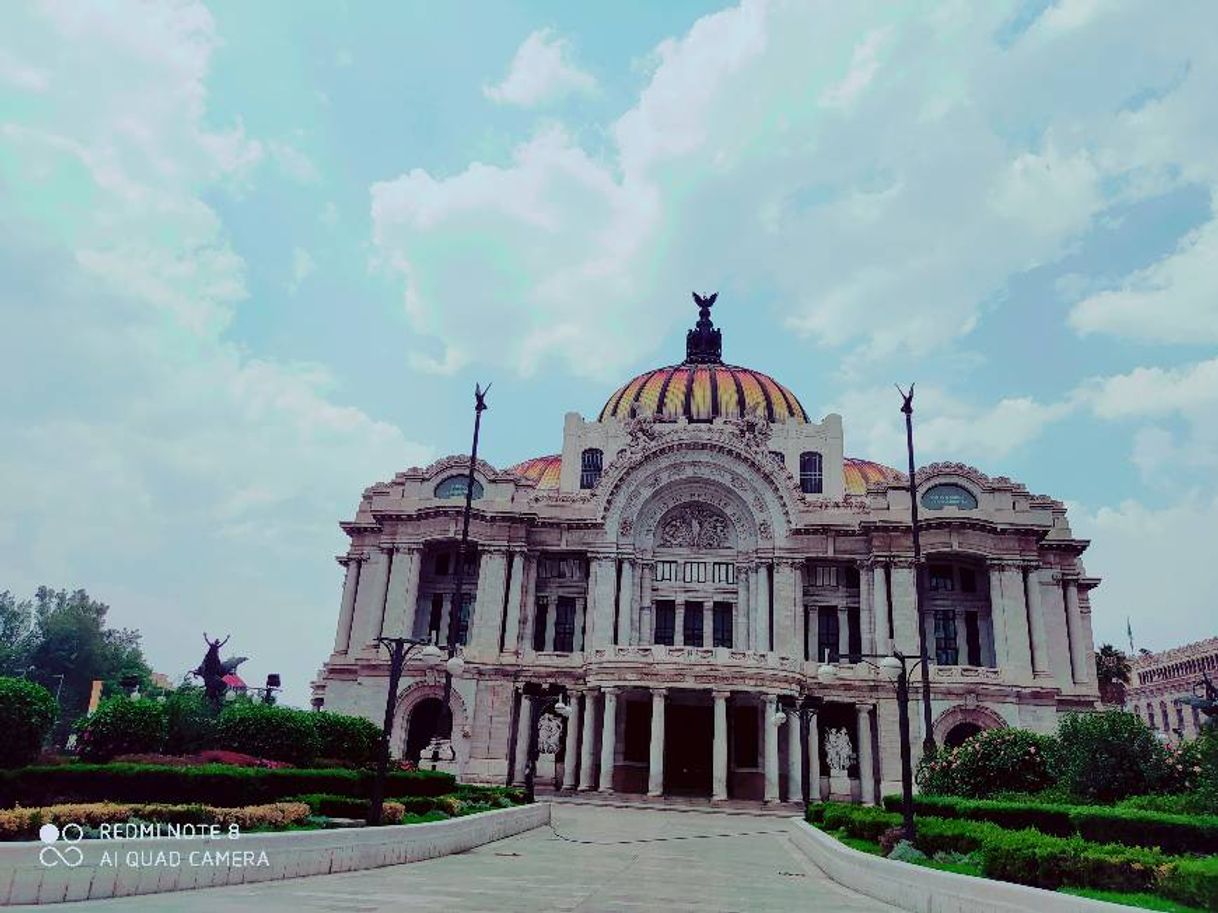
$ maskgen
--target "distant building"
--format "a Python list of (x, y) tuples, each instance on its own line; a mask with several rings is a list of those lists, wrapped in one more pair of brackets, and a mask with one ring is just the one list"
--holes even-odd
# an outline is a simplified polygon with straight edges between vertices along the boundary
[(1156, 653), (1146, 653), (1133, 658), (1131, 680), (1126, 699), (1127, 706), (1151, 728), (1164, 734), (1169, 741), (1178, 742), (1183, 738), (1196, 737), (1205, 719), (1195, 707), (1176, 703), (1176, 699), (1190, 696), (1205, 675), (1218, 682), (1218, 636)]
[(156, 672), (150, 673), (150, 682), (156, 687), (167, 690), (170, 690), (174, 687), (170, 676), (164, 673)]

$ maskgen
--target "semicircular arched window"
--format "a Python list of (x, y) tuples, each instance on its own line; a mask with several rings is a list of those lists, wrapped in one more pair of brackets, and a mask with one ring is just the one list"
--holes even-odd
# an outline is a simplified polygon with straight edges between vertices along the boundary
[[(464, 498), (467, 490), (468, 477), (464, 475), (455, 475), (444, 479), (435, 487), (434, 496), (439, 499)], [(472, 496), (474, 500), (482, 498), (484, 493), (483, 485), (476, 478), (473, 483)]]
[(966, 488), (960, 485), (952, 483), (940, 483), (932, 486), (922, 493), (921, 500), (922, 506), (928, 509), (936, 510), (948, 507), (953, 507), (963, 510), (970, 510), (978, 508), (978, 502), (976, 496)]

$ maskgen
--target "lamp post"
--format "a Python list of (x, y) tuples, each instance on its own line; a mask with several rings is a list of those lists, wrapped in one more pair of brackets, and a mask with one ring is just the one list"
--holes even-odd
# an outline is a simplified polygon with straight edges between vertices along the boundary
[(281, 678), (279, 674), (275, 673), (271, 673), (267, 675), (265, 686), (261, 687), (250, 688), (249, 690), (258, 693), (263, 704), (272, 705), (275, 703), (275, 693), (281, 690)]
[(535, 784), (536, 768), (539, 755), (539, 732), (541, 717), (551, 710), (564, 719), (568, 718), (571, 712), (571, 706), (565, 702), (565, 689), (555, 686), (529, 682), (524, 685), (523, 694), (528, 701), (530, 715), (528, 733), (529, 741), (525, 768), (524, 785), (526, 802), (531, 803), (535, 800)]
[[(860, 660), (881, 672), (886, 679), (896, 685), (902, 773), (902, 827), (904, 839), (912, 841), (916, 834), (913, 803), (913, 777), (909, 709), (909, 675), (912, 670), (907, 657), (895, 648), (891, 654), (859, 654)], [(826, 661), (817, 669), (817, 678), (822, 684), (831, 685), (836, 679), (837, 673), (834, 666)], [(916, 659), (911, 666), (924, 663), (922, 659)], [(878, 658), (879, 664), (868, 661)]]
[(463, 609), (463, 586), (465, 573), (470, 521), (480, 429), (481, 414), (488, 408), (484, 399), (490, 388), (483, 389), (476, 382), (475, 389), (475, 420), (467, 476), (460, 543), (458, 548), (456, 573), (454, 579), (454, 602), (449, 614), (449, 622), (447, 634), (447, 647), (450, 668), (446, 670), (441, 712), (443, 716), (440, 732), (451, 741), (452, 736), (453, 716), (450, 705), (453, 673), (451, 666), (455, 662), (460, 663), (455, 674), (459, 674), (463, 664), (457, 655), (459, 623)]
[(914, 386), (912, 383), (907, 393), (898, 388), (903, 400), (901, 410), (905, 417), (907, 448), (914, 572), (915, 614), (918, 626), (921, 673), (921, 693), (923, 717), (923, 754), (927, 757), (933, 756), (937, 750), (932, 728), (933, 722), (930, 691), (928, 649), (925, 619), (923, 615), (923, 570), (921, 556), (912, 423)]
[(390, 750), (390, 739), (397, 696), (403, 666), (407, 657), (421, 647), (420, 657), (425, 668), (432, 668), (442, 660), (442, 652), (432, 642), (402, 637), (379, 637), (376, 642), (390, 651), (389, 683), (382, 731), (378, 753), (376, 773), (373, 781), (367, 820), (370, 825), (377, 825), (381, 822)]
[[(824, 699), (816, 695), (806, 694), (796, 702), (794, 696), (784, 696), (779, 698), (779, 707), (772, 724), (779, 725), (778, 716), (791, 712), (797, 713), (799, 721), (799, 731), (798, 736), (801, 745), (807, 745), (810, 722), (824, 704)], [(805, 807), (810, 801), (811, 795), (810, 768), (811, 760), (807, 751), (804, 751), (800, 774), (800, 793)]]

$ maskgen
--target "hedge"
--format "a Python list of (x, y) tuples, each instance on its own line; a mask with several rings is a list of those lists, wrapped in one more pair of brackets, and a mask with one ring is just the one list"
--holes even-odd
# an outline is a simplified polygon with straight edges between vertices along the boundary
[[(1218, 909), (1218, 857), (1183, 857), (1166, 854), (1158, 849), (1089, 841), (1078, 835), (1063, 837), (1048, 835), (1033, 829), (1009, 830), (994, 823), (956, 818), (918, 817), (915, 846), (929, 856), (939, 852), (977, 853), (985, 877), (1054, 890), (1065, 885), (1117, 891), (1150, 892), (1179, 902), (1209, 909)], [(900, 821), (895, 813), (846, 805), (825, 804), (808, 813), (810, 818), (819, 817), (827, 829), (841, 829), (851, 836), (872, 839), (880, 825)]]
[[(344, 769), (271, 769), (208, 765), (187, 768), (156, 765), (111, 763), (106, 765), (76, 764), (28, 767), (0, 773), (0, 805), (48, 805), (65, 801), (87, 802), (96, 801), (197, 803), (220, 806), (238, 806), (277, 801), (293, 795), (319, 793), (353, 796), (368, 796), (373, 774), (368, 771)], [(456, 780), (449, 772), (417, 770), (389, 772), (385, 797), (416, 796), (433, 797), (452, 792)]]
[[(304, 803), (310, 807), (312, 814), (328, 817), (339, 818), (366, 819), (370, 803), (368, 799), (331, 794), (307, 794), (294, 797), (289, 801)], [(400, 809), (396, 816), (399, 821), (404, 814), (423, 815), (437, 810), (439, 804), (435, 798), (427, 797), (403, 797), (385, 805), (393, 805)]]
[(307, 804), (292, 801), (234, 808), (218, 808), (197, 804), (186, 805), (106, 803), (68, 804), (0, 811), (0, 840), (32, 840), (38, 836), (40, 827), (47, 822), (61, 826), (71, 823), (95, 829), (104, 824), (119, 824), (134, 822), (180, 825), (200, 825), (215, 824), (224, 828), (235, 823), (243, 830), (260, 829), (280, 829), (302, 823), (309, 813)]
[[(1172, 854), (1198, 853), (1203, 854), (1218, 853), (1218, 816), (1181, 815), (1127, 808), (1026, 803), (1000, 800), (979, 800), (950, 797), (917, 796), (915, 800), (915, 813), (921, 815), (987, 821), (1008, 829), (1032, 828), (1044, 834), (1062, 837), (1078, 836), (1098, 843), (1117, 843), (1135, 847), (1156, 848)], [(883, 805), (891, 811), (900, 810), (900, 796), (885, 796)]]

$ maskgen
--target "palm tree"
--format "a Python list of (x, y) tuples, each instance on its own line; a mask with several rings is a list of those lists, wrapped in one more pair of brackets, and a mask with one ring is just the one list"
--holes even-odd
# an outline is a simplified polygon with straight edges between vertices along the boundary
[(1096, 653), (1097, 680), (1102, 702), (1106, 704), (1124, 706), (1125, 700), (1125, 686), (1130, 682), (1131, 668), (1129, 660), (1124, 652), (1110, 644), (1103, 644)]

